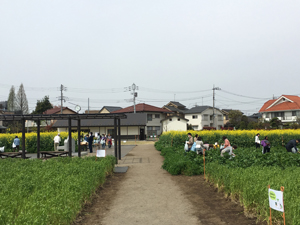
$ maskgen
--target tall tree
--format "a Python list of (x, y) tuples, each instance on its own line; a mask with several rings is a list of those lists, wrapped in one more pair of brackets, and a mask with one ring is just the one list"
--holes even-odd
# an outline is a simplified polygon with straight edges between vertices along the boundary
[(16, 98), (15, 89), (13, 85), (10, 90), (8, 99), (7, 104), (7, 110), (10, 111), (15, 111), (16, 107)]
[(234, 127), (239, 128), (241, 120), (242, 120), (243, 113), (241, 111), (237, 110), (231, 110), (228, 115), (229, 119), (229, 123), (233, 125)]
[(49, 96), (45, 96), (42, 100), (38, 100), (37, 103), (35, 110), (31, 113), (34, 114), (44, 114), (42, 113), (49, 109), (52, 109), (53, 107), (49, 100)]
[(24, 114), (28, 114), (29, 112), (28, 102), (27, 99), (24, 88), (23, 84), (21, 82), (21, 84), (18, 91), (16, 98), (16, 106), (17, 110), (19, 110)]

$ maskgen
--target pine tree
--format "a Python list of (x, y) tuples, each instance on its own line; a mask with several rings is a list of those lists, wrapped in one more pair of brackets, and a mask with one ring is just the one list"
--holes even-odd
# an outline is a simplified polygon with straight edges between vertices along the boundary
[(7, 104), (7, 110), (10, 111), (15, 111), (16, 107), (16, 98), (15, 89), (13, 85), (10, 90), (8, 99)]
[(34, 114), (44, 114), (42, 113), (49, 109), (52, 109), (53, 107), (49, 100), (49, 96), (45, 96), (42, 100), (38, 100), (37, 103), (35, 110), (31, 113)]
[(18, 91), (16, 98), (16, 106), (17, 110), (19, 110), (24, 114), (28, 114), (29, 112), (28, 102), (27, 99), (24, 88), (23, 84), (21, 82), (21, 84)]

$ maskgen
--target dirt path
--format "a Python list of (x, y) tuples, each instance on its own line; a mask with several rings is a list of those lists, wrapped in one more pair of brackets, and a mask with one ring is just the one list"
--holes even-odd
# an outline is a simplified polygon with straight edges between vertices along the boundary
[(248, 225), (255, 224), (255, 219), (249, 219), (244, 216), (242, 207), (226, 199), (212, 187), (204, 181), (202, 176), (186, 177), (188, 176), (172, 176), (161, 168), (163, 158), (153, 145), (142, 145), (136, 147), (119, 162), (118, 166), (130, 166), (126, 174), (116, 174), (107, 181), (104, 187), (99, 189), (96, 197), (92, 203), (82, 213), (75, 224), (91, 225), (96, 224), (104, 225), (161, 224), (166, 225), (187, 224), (191, 225), (195, 224), (202, 225), (220, 225), (231, 224)]

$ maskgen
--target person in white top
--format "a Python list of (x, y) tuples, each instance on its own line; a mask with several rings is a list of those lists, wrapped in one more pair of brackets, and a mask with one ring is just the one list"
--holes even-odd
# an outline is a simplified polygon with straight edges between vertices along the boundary
[(256, 148), (260, 148), (260, 142), (259, 138), (260, 134), (258, 133), (255, 137), (255, 142)]
[(57, 151), (57, 147), (58, 147), (61, 140), (60, 135), (61, 134), (57, 134), (54, 138), (54, 150)]

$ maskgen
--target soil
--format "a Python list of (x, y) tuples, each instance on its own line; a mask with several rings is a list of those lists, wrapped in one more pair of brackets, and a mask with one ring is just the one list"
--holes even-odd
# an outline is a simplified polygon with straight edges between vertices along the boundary
[(227, 224), (250, 225), (255, 224), (264, 225), (268, 223), (256, 223), (256, 218), (248, 218), (244, 215), (243, 208), (236, 202), (231, 201), (229, 198), (225, 198), (223, 193), (219, 193), (215, 187), (204, 181), (203, 176), (172, 176), (161, 168), (163, 158), (153, 145), (145, 145), (141, 146), (137, 146), (121, 160), (117, 166), (129, 166), (127, 173), (116, 173), (112, 176), (108, 178), (104, 186), (99, 188), (94, 196), (92, 201), (86, 205), (84, 209), (73, 224), (88, 225), (96, 224), (103, 225), (109, 225), (156, 224), (171, 225), (178, 224), (223, 225)]

